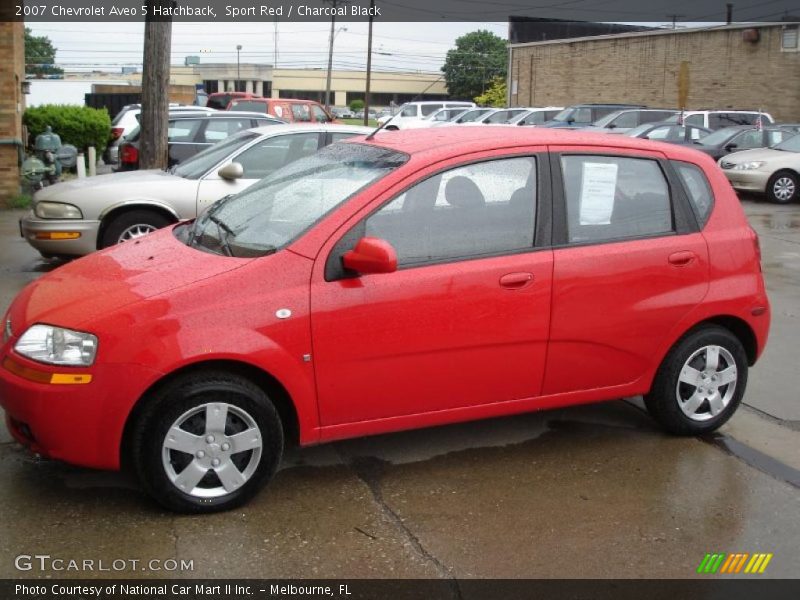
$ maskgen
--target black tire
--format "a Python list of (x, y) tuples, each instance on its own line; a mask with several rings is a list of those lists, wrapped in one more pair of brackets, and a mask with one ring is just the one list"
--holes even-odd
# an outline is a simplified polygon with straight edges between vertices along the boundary
[[(663, 361), (657, 373), (650, 391), (644, 398), (647, 410), (663, 429), (675, 435), (693, 436), (714, 431), (726, 422), (733, 414), (740, 404), (746, 388), (748, 372), (748, 360), (742, 344), (729, 330), (718, 326), (704, 326), (688, 333), (675, 344)], [(699, 387), (682, 382), (680, 378), (691, 376), (694, 372), (688, 369), (696, 369), (701, 376), (708, 366), (703, 349), (710, 346), (720, 348), (718, 362), (720, 368), (734, 367), (735, 385), (729, 396), (729, 384), (716, 386), (711, 380), (712, 373), (716, 372), (715, 378), (720, 375), (720, 371), (709, 371), (709, 378), (700, 381)], [(701, 401), (694, 418), (690, 418), (681, 407), (679, 396), (691, 413), (692, 392), (699, 393), (699, 398), (706, 396), (709, 391), (704, 385), (714, 387), (721, 400), (715, 400), (716, 407), (728, 396), (728, 400), (718, 414), (713, 415), (710, 398)], [(692, 363), (687, 363), (691, 357)]]
[(111, 217), (112, 220), (105, 226), (100, 242), (99, 248), (105, 248), (118, 244), (121, 236), (127, 230), (138, 225), (155, 229), (160, 229), (172, 223), (172, 220), (160, 213), (152, 210), (144, 209), (136, 209), (123, 212), (116, 216)]
[[(800, 197), (800, 179), (797, 174), (791, 171), (779, 171), (770, 178), (767, 185), (766, 192), (768, 199), (772, 202), (780, 204), (785, 204), (790, 203), (796, 200)], [(788, 181), (793, 187), (793, 191), (791, 195), (780, 197), (777, 195), (776, 184), (781, 181)]]
[[(222, 371), (206, 371), (186, 374), (178, 377), (160, 389), (153, 395), (133, 426), (130, 451), (131, 464), (144, 489), (165, 508), (181, 513), (206, 513), (227, 510), (243, 504), (256, 494), (274, 474), (282, 457), (284, 442), (281, 420), (274, 406), (262, 389), (246, 378)], [(175, 450), (165, 450), (164, 445), (169, 431), (183, 416), (199, 410), (197, 415), (191, 416), (183, 430), (188, 432), (194, 424), (194, 431), (207, 453), (202, 464), (199, 456)], [(252, 419), (260, 434), (260, 457), (252, 450), (227, 454), (229, 461), (220, 451), (236, 432), (251, 431), (242, 414)], [(206, 465), (214, 456), (221, 456), (223, 461), (219, 469), (235, 462), (239, 475), (251, 468), (249, 478), (241, 477), (241, 486), (228, 492), (215, 468)], [(208, 405), (226, 405), (225, 432), (215, 440), (216, 448), (206, 443), (213, 432), (206, 429), (204, 416), (209, 414)], [(189, 492), (181, 490), (171, 477), (181, 476), (190, 466), (206, 473)]]

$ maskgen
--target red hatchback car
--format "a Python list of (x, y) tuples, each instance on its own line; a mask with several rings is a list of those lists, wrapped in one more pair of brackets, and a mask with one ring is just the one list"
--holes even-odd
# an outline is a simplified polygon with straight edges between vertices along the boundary
[(149, 493), (171, 510), (199, 512), (230, 508), (250, 498), (274, 473), (286, 444), (310, 445), (332, 440), (641, 395), (654, 418), (671, 433), (689, 435), (712, 431), (732, 416), (745, 392), (748, 371), (766, 344), (770, 314), (760, 267), (759, 245), (727, 180), (709, 157), (691, 149), (635, 139), (549, 130), (518, 131), (488, 127), (398, 132), (336, 144), (279, 171), (244, 192), (221, 201), (197, 219), (74, 261), (30, 284), (14, 301), (4, 319), (0, 397), (13, 437), (41, 454), (80, 465), (110, 470), (130, 464)]

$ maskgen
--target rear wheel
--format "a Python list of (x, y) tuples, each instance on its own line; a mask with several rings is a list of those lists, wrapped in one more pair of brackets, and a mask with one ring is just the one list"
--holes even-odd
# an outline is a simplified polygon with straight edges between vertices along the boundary
[(267, 482), (277, 469), (283, 450), (283, 431), (278, 413), (262, 389), (243, 377), (223, 372), (191, 373), (176, 379), (151, 398), (148, 407), (137, 420), (132, 440), (133, 466), (145, 490), (166, 508), (181, 512), (198, 513), (226, 510), (245, 503)]
[(767, 185), (767, 194), (769, 199), (773, 202), (784, 204), (791, 202), (797, 199), (799, 195), (800, 183), (798, 180), (798, 175), (789, 171), (783, 171), (777, 173), (771, 177)]
[(170, 224), (171, 220), (159, 212), (145, 209), (137, 209), (124, 212), (112, 219), (103, 232), (100, 247), (104, 248), (147, 235)]
[(644, 399), (649, 412), (664, 429), (676, 435), (697, 435), (715, 430), (730, 418), (740, 403), (746, 387), (748, 372), (747, 356), (739, 340), (729, 330), (716, 326), (707, 326), (689, 333), (672, 348), (660, 367), (650, 392)]

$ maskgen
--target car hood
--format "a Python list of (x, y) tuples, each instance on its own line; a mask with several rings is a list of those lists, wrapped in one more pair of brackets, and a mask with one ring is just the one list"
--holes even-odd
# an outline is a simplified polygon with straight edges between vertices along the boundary
[(103, 250), (66, 264), (28, 285), (13, 302), (10, 312), (15, 335), (35, 323), (45, 323), (78, 329), (98, 318), (106, 316), (123, 307), (221, 274), (243, 266), (254, 259), (239, 259), (211, 254), (187, 246), (174, 237), (172, 226), (145, 237)]
[(766, 148), (756, 149), (741, 151), (729, 154), (724, 158), (726, 163), (737, 164), (742, 162), (761, 161), (766, 161), (783, 164), (794, 164), (800, 167), (800, 153), (777, 150)]
[(145, 184), (152, 184), (159, 186), (168, 185), (173, 182), (184, 182), (183, 178), (177, 176), (161, 170), (141, 170), (137, 171), (122, 172), (70, 180), (46, 187), (36, 193), (34, 200), (38, 202), (44, 200), (52, 200), (61, 201), (72, 199), (84, 198), (88, 195), (103, 194), (112, 192), (119, 195), (123, 189), (132, 191)]

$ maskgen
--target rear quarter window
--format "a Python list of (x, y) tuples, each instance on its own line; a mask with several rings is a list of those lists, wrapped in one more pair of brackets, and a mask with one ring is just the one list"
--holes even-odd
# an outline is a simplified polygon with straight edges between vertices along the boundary
[(698, 167), (688, 163), (673, 161), (672, 163), (678, 174), (685, 189), (694, 213), (701, 229), (705, 226), (713, 207), (713, 194), (712, 189), (703, 171)]

